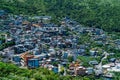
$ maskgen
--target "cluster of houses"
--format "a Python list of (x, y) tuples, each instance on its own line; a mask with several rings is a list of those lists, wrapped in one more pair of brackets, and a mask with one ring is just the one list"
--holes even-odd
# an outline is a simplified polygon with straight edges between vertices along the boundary
[[(75, 21), (71, 20), (71, 19), (66, 17), (61, 21), (61, 25), (59, 25), (59, 26), (53, 23), (51, 23), (51, 16), (36, 16), (31, 18), (23, 16), (11, 15), (8, 16), (4, 11), (0, 10), (0, 17), (1, 19), (0, 23), (3, 24), (3, 29), (1, 29), (1, 32), (4, 31), (8, 32), (10, 34), (5, 37), (7, 41), (14, 41), (15, 43), (15, 45), (7, 48), (1, 51), (0, 52), (1, 57), (2, 55), (2, 60), (0, 61), (7, 62), (11, 62), (20, 67), (25, 68), (34, 68), (43, 67), (53, 71), (56, 73), (63, 72), (63, 75), (67, 75), (68, 74), (73, 76), (80, 75), (84, 76), (85, 75), (89, 75), (95, 73), (97, 74), (95, 75), (104, 74), (102, 73), (104, 72), (99, 69), (108, 68), (104, 70), (110, 70), (108, 65), (100, 66), (102, 68), (97, 69), (93, 67), (85, 67), (81, 65), (82, 62), (77, 61), (77, 57), (80, 56), (84, 56), (90, 44), (89, 43), (83, 44), (79, 44), (79, 36), (82, 34), (87, 34), (91, 36), (91, 40), (96, 42), (98, 44), (108, 44), (108, 37), (102, 29), (86, 27), (84, 27)], [(98, 52), (96, 49), (94, 50), (89, 50), (90, 56), (95, 56)], [(91, 61), (87, 63), (90, 64), (95, 65), (99, 65), (99, 62), (97, 61)], [(120, 65), (119, 61), (118, 61), (112, 70), (114, 70), (114, 68), (116, 68), (120, 70)], [(73, 61), (71, 62), (70, 63), (69, 59), (67, 59), (71, 57)], [(118, 40), (117, 39), (116, 44), (119, 44), (120, 41)], [(77, 34), (75, 35), (71, 32), (76, 32)], [(6, 25), (8, 29), (6, 31)], [(6, 21), (6, 17), (7, 15), (7, 19)]]

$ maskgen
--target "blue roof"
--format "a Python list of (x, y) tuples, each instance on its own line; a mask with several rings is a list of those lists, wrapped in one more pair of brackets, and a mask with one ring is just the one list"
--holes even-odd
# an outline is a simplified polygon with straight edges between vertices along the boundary
[(0, 13), (4, 13), (5, 11), (4, 10), (0, 10)]
[(89, 64), (98, 64), (98, 62), (96, 61), (90, 61)]
[(65, 19), (70, 20), (70, 17), (66, 16)]
[(5, 13), (5, 11), (4, 10), (0, 10), (0, 16), (4, 15)]
[(53, 70), (53, 72), (58, 73), (58, 69), (59, 68), (55, 67), (51, 70)]
[(33, 18), (40, 19), (46, 18), (50, 19), (53, 17), (50, 16), (36, 16)]
[(110, 61), (112, 62), (116, 61), (116, 58), (111, 58)]
[(32, 68), (36, 68), (39, 67), (39, 60), (37, 59), (29, 59), (28, 62), (28, 67)]
[(56, 25), (52, 23), (48, 24), (44, 24), (44, 27), (55, 27)]

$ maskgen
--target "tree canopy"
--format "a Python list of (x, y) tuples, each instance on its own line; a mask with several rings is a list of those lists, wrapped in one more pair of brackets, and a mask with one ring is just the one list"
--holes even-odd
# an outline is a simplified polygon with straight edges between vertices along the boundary
[(18, 14), (35, 15), (49, 15), (53, 17), (55, 19), (61, 18), (67, 16), (68, 16), (86, 26), (95, 27), (101, 28), (107, 31), (114, 31), (119, 32), (120, 30), (119, 25), (120, 27), (120, 0), (0, 0), (0, 9), (4, 9), (10, 12), (11, 13)]

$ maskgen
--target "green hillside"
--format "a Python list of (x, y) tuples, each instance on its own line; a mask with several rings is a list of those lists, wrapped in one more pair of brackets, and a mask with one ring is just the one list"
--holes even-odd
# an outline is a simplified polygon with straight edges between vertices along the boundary
[[(92, 75), (82, 77), (82, 76), (75, 77), (69, 76), (61, 76), (58, 74), (53, 73), (53, 72), (43, 68), (33, 69), (30, 70), (26, 69), (21, 69), (12, 64), (10, 64), (6, 63), (8, 64), (0, 62), (0, 80), (103, 80), (103, 78), (99, 79), (96, 78)], [(120, 73), (115, 73), (115, 76), (113, 80), (119, 80), (120, 76), (119, 78)]]
[(16, 66), (11, 64), (7, 64), (0, 62), (0, 80), (92, 80), (95, 78), (93, 77), (89, 77), (91, 78), (85, 77), (79, 77), (65, 76), (61, 76), (57, 74), (53, 73), (53, 72), (43, 68), (33, 69), (30, 70), (26, 69), (21, 69), (17, 67)]
[(108, 31), (120, 31), (120, 0), (0, 0), (0, 8), (3, 9), (9, 10), (9, 12), (16, 14), (21, 14), (19, 13), (30, 15), (49, 15), (54, 17), (54, 19), (60, 18), (66, 16), (68, 16), (76, 20), (82, 24), (86, 26), (97, 27), (101, 28)]

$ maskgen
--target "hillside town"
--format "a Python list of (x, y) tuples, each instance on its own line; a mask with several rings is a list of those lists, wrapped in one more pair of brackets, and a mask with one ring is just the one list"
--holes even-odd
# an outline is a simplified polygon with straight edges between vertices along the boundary
[(36, 68), (40, 67), (47, 68), (47, 69), (60, 74), (64, 76), (68, 75), (75, 76), (82, 76), (87, 75), (102, 76), (106, 78), (113, 79), (111, 78), (115, 75), (111, 72), (120, 72), (120, 60), (119, 55), (116, 51), (116, 54), (112, 49), (119, 50), (120, 48), (120, 39), (112, 39), (112, 36), (108, 34), (102, 29), (97, 28), (85, 27), (79, 23), (67, 17), (64, 18), (59, 21), (59, 25), (52, 22), (52, 17), (50, 16), (34, 16), (30, 17), (22, 15), (18, 15), (8, 14), (4, 10), (0, 10), (0, 61), (7, 63), (12, 63), (21, 68), (35, 69)]

